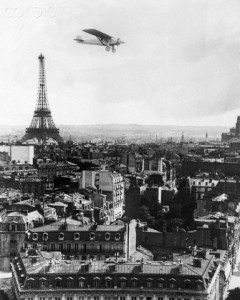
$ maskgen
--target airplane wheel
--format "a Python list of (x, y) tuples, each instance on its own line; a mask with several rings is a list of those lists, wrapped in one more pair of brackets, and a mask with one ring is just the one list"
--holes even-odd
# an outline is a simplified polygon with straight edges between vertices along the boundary
[(106, 51), (110, 51), (111, 47), (110, 49), (110, 46), (107, 46), (106, 49)]
[(112, 48), (112, 53), (116, 53), (116, 49), (114, 48)]

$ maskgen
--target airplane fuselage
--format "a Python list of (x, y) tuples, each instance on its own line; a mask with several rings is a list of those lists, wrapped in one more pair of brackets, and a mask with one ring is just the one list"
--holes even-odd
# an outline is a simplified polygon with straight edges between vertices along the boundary
[(107, 42), (105, 40), (101, 40), (97, 38), (89, 39), (82, 39), (81, 37), (77, 37), (75, 40), (80, 43), (85, 44), (93, 45), (106, 46), (111, 46), (118, 45), (118, 41), (117, 39), (113, 38)]

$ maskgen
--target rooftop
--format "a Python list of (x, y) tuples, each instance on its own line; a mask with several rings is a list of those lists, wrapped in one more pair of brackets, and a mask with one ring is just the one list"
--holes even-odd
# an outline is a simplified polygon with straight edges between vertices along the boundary
[[(163, 274), (195, 276), (204, 276), (209, 269), (213, 266), (213, 262), (216, 261), (214, 253), (212, 254), (207, 253), (205, 259), (201, 259), (201, 265), (196, 266), (193, 262), (193, 256), (188, 254), (176, 256), (174, 261), (162, 262), (164, 261), (149, 261), (145, 263), (139, 262), (140, 263), (121, 262), (117, 263), (113, 262), (99, 261), (90, 261), (68, 260), (61, 260), (61, 252), (36, 252), (37, 255), (27, 257), (25, 253), (21, 253), (21, 258), (27, 274), (45, 274), (49, 273), (51, 274), (88, 273), (106, 273), (135, 274), (154, 274), (158, 275)], [(221, 251), (220, 256), (221, 261), (226, 251)]]

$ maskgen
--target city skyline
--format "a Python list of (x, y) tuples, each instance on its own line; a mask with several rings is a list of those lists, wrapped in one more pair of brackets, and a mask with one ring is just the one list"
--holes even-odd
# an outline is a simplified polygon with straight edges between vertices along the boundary
[[(49, 104), (56, 124), (77, 125), (104, 124), (110, 123), (121, 124), (199, 125), (206, 125), (231, 127), (235, 125), (236, 116), (240, 114), (240, 91), (239, 87), (240, 79), (239, 65), (240, 61), (240, 22), (239, 18), (240, 4), (236, 1), (200, 1), (193, 3), (189, 1), (134, 1), (130, 2), (90, 1), (81, 0), (68, 3), (62, 0), (55, 3), (48, 1), (20, 1), (2, 2), (0, 6), (2, 43), (2, 64), (0, 98), (1, 96), (1, 124), (23, 125), (27, 127), (31, 120), (36, 102), (38, 78), (38, 55), (42, 52), (46, 59), (46, 72)], [(78, 35), (87, 36), (82, 30), (86, 28), (95, 28), (121, 39), (127, 43), (117, 48), (117, 54), (107, 53), (103, 47), (80, 45), (72, 40)]]

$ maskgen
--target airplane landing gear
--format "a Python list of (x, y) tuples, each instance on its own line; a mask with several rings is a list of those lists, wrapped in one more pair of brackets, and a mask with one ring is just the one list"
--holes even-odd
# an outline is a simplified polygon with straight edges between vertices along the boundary
[(113, 46), (112, 49), (112, 53), (116, 53), (116, 50)]
[(111, 47), (110, 46), (106, 46), (106, 51), (110, 51)]

